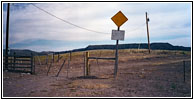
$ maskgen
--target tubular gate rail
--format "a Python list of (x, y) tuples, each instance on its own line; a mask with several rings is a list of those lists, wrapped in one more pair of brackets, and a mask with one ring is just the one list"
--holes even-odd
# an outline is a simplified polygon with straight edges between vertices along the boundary
[(35, 74), (35, 67), (34, 58), (32, 54), (30, 55), (32, 56), (20, 56), (13, 54), (15, 55), (8, 55), (8, 63), (4, 63), (7, 62), (4, 60), (6, 60), (6, 56), (3, 57), (3, 63), (4, 65), (3, 64), (3, 69), (6, 70), (16, 72), (21, 72)]
[[(88, 76), (90, 73), (90, 69), (89, 60), (92, 59), (96, 59), (98, 65), (98, 60), (116, 60), (116, 57), (112, 58), (102, 57), (91, 57), (89, 56), (89, 52), (87, 52), (85, 53), (84, 64), (84, 76)], [(117, 69), (113, 70), (117, 72)]]

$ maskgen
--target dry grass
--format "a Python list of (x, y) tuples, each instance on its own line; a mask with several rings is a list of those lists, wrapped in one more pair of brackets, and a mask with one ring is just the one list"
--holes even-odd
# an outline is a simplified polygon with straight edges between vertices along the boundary
[(74, 81), (69, 84), (68, 85), (69, 88), (77, 88), (90, 89), (102, 89), (111, 88), (110, 84), (97, 83), (93, 83), (89, 81), (86, 81), (76, 80)]
[[(187, 56), (191, 54), (191, 52), (189, 51), (177, 51), (173, 50), (175, 51), (165, 50), (151, 50), (151, 54), (149, 54), (147, 49), (123, 49), (119, 50), (119, 61), (125, 61), (126, 59), (131, 60), (139, 60), (152, 58), (157, 57), (167, 57), (169, 55), (182, 55), (180, 56), (184, 55)], [(115, 57), (115, 50), (91, 50), (87, 52), (91, 53), (89, 55), (93, 57)], [(82, 52), (73, 52), (71, 56), (71, 59), (76, 61), (81, 60), (85, 59), (84, 58), (85, 54), (86, 51)], [(42, 63), (46, 63), (46, 56), (38, 56), (40, 57), (35, 56), (35, 59), (36, 63), (39, 63), (39, 61)], [(60, 58), (62, 55), (62, 59), (69, 59), (70, 55), (70, 53), (63, 53), (65, 54), (60, 54)], [(52, 55), (49, 55), (48, 57), (49, 61), (47, 62), (51, 62), (52, 60)], [(58, 60), (58, 55), (56, 55), (54, 56), (55, 62)], [(158, 64), (160, 64), (159, 62)]]
[[(184, 62), (182, 61), (184, 60), (175, 60), (173, 61), (160, 62), (155, 62), (151, 64), (153, 65), (160, 65), (171, 64), (180, 62)], [(185, 59), (184, 61), (190, 61), (190, 59)]]
[(94, 84), (88, 83), (85, 84), (80, 87), (86, 89), (102, 89), (111, 88), (111, 86), (107, 84), (97, 83), (92, 83)]

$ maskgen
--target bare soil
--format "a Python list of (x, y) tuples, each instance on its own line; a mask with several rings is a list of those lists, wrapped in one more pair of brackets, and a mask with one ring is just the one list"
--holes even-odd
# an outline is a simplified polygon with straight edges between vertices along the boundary
[[(83, 52), (73, 53), (72, 58), (69, 64), (70, 66), (68, 69), (68, 60), (66, 60), (65, 64), (58, 77), (56, 77), (57, 73), (63, 62), (63, 60), (67, 57), (63, 57), (59, 62), (55, 61), (47, 77), (48, 66), (42, 62), (40, 66), (37, 60), (36, 65), (36, 74), (32, 75), (28, 73), (16, 73), (4, 71), (3, 74), (3, 97), (191, 97), (191, 57), (190, 52), (176, 51), (153, 51), (149, 55), (146, 50), (119, 50), (119, 66), (117, 76), (118, 77), (114, 78), (114, 61), (106, 60), (98, 60), (98, 65), (96, 60), (90, 60), (90, 77), (83, 77), (83, 67), (84, 65)], [(110, 50), (111, 51), (91, 51), (90, 56), (101, 57), (114, 57), (114, 51)], [(185, 70), (186, 74), (184, 83), (183, 70), (183, 60), (187, 61), (186, 62)]]

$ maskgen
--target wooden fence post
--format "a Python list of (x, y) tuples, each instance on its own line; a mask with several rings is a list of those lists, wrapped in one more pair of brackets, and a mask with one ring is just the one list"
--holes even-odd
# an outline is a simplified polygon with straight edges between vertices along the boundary
[(33, 74), (33, 54), (31, 52), (31, 74)]
[(15, 71), (15, 65), (16, 61), (15, 52), (14, 53), (14, 61), (13, 68)]
[(71, 62), (72, 55), (72, 51), (70, 51), (70, 60)]
[(58, 52), (58, 58), (57, 62), (59, 62), (59, 61), (60, 56)]
[(183, 74), (184, 80), (185, 83), (185, 61), (183, 61), (183, 70), (184, 76)]
[(62, 69), (65, 63), (65, 59), (59, 70), (56, 76), (57, 78)]
[(89, 69), (90, 65), (89, 67), (89, 61), (88, 56), (89, 58), (89, 52), (86, 52), (86, 76), (89, 76), (90, 72), (90, 67)]
[(53, 54), (53, 63), (54, 61), (54, 52)]
[(35, 74), (35, 57), (32, 58), (34, 58), (33, 65), (33, 74)]
[(48, 74), (52, 65), (53, 62), (51, 61), (50, 65), (47, 72), (47, 77), (48, 75)]
[(86, 76), (86, 67), (85, 69), (86, 65), (86, 61), (85, 58), (86, 60), (85, 51), (83, 54), (84, 60), (83, 73), (84, 76)]
[(48, 53), (46, 56), (46, 66), (48, 63)]

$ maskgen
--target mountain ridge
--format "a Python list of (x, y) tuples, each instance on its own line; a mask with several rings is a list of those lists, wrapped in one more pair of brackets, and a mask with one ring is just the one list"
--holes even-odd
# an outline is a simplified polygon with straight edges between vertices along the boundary
[[(87, 47), (83, 48), (76, 49), (65, 51), (56, 52), (52, 51), (46, 51), (38, 52), (26, 49), (20, 50), (22, 49), (11, 49), (10, 51), (10, 55), (13, 55), (15, 51), (16, 55), (32, 55), (30, 54), (37, 55), (45, 55), (50, 53), (54, 53), (58, 54), (57, 53), (61, 54), (65, 53), (74, 52), (84, 51), (91, 50), (99, 50), (106, 49), (110, 50), (115, 49), (116, 46), (114, 45), (88, 45)], [(187, 51), (191, 51), (191, 47), (178, 46), (174, 46), (169, 43), (151, 43), (150, 46), (151, 50), (178, 50)], [(118, 48), (121, 49), (148, 49), (148, 44), (146, 43), (132, 43), (130, 44), (119, 44)], [(5, 50), (2, 51), (4, 51), (3, 54), (5, 54)]]

